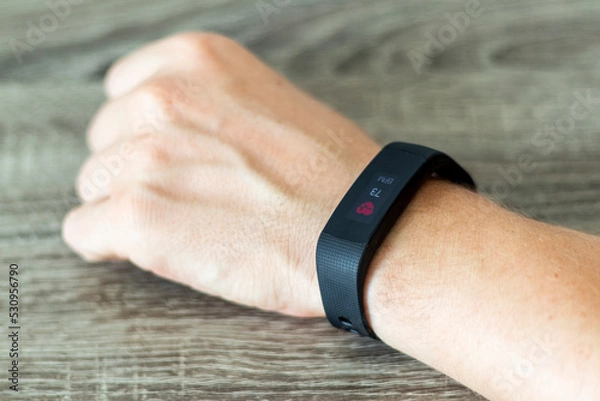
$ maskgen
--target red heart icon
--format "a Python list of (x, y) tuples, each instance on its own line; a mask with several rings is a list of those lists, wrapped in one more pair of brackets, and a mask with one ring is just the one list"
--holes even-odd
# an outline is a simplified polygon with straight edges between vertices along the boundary
[(371, 202), (366, 202), (357, 207), (356, 211), (357, 213), (362, 215), (369, 216), (374, 212), (374, 204)]

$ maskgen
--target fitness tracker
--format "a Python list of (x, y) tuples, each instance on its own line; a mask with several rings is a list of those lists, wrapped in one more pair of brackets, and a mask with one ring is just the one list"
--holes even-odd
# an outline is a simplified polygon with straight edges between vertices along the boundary
[(367, 269), (377, 249), (393, 225), (424, 181), (431, 177), (446, 179), (474, 190), (476, 186), (469, 174), (453, 160), (443, 153), (423, 146), (398, 142), (394, 142), (387, 145), (380, 151), (359, 176), (336, 208), (319, 237), (316, 254), (317, 275), (323, 304), (328, 320), (335, 327), (366, 336), (377, 337), (367, 323), (364, 308), (363, 289)]

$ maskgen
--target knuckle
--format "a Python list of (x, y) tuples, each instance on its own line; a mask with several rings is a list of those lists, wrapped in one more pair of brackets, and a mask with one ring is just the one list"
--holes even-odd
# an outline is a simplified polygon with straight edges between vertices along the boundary
[(160, 79), (149, 82), (137, 89), (132, 99), (132, 109), (137, 110), (141, 119), (145, 125), (149, 125), (158, 131), (162, 129), (165, 124), (171, 124), (175, 121), (179, 114), (177, 108), (177, 89), (171, 80), (165, 79)]
[(203, 76), (207, 76), (213, 79), (222, 75), (227, 71), (227, 63), (224, 59), (243, 48), (238, 43), (224, 36), (215, 33), (207, 32), (190, 32), (177, 35), (169, 39), (169, 45), (172, 52), (184, 58), (184, 60), (189, 61), (193, 66), (201, 71)]
[(145, 171), (152, 171), (161, 168), (170, 163), (171, 157), (168, 151), (166, 142), (160, 135), (148, 134), (135, 137), (131, 139), (131, 148), (134, 150), (132, 154), (136, 168)]
[(98, 193), (111, 185), (113, 177), (109, 169), (101, 164), (94, 158), (89, 158), (81, 168), (77, 177), (76, 184), (76, 190), (80, 198), (86, 201), (93, 199)]
[(135, 240), (140, 240), (139, 235), (146, 235), (153, 220), (152, 217), (155, 210), (150, 193), (142, 187), (137, 187), (121, 193), (112, 197), (111, 202), (110, 218), (124, 228), (127, 232), (136, 236)]
[(169, 41), (172, 46), (177, 50), (182, 51), (187, 55), (197, 58), (208, 59), (214, 59), (218, 58), (219, 50), (226, 46), (230, 46), (234, 42), (230, 39), (222, 35), (211, 32), (185, 32), (171, 37)]

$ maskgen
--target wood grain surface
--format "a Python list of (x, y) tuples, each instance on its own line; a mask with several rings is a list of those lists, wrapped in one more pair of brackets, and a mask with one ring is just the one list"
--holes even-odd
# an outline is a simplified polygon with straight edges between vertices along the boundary
[[(353, 119), (382, 143), (397, 139), (417, 142), (446, 150), (473, 173), (483, 193), (523, 213), (547, 221), (600, 235), (600, 3), (596, 0), (481, 0), (479, 12), (458, 30), (448, 22), (470, 5), (471, 0), (292, 0), (286, 1), (182, 0), (177, 1), (141, 0), (73, 1), (67, 17), (57, 18), (45, 0), (13, 0), (0, 3), (0, 317), (0, 372), (8, 367), (8, 264), (20, 264), (21, 327), (20, 393), (8, 391), (7, 373), (0, 375), (0, 399), (38, 400), (348, 400), (478, 400), (482, 398), (438, 372), (377, 342), (340, 332), (321, 319), (303, 320), (257, 311), (215, 299), (145, 273), (128, 264), (86, 264), (68, 250), (60, 238), (61, 218), (78, 203), (72, 188), (78, 168), (87, 155), (84, 138), (85, 126), (103, 101), (101, 79), (112, 61), (148, 42), (183, 30), (213, 30), (235, 38), (306, 90)], [(410, 56), (427, 56), (427, 62), (417, 72)], [(31, 37), (32, 26), (45, 29), (42, 39)], [(432, 54), (431, 35), (441, 44)], [(272, 7), (266, 16), (264, 4)]]

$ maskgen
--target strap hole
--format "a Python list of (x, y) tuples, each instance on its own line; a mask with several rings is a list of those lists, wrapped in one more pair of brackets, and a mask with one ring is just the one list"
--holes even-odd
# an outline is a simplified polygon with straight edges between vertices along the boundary
[(338, 317), (339, 322), (347, 329), (349, 329), (353, 328), (353, 326), (351, 322), (347, 319), (343, 317)]

